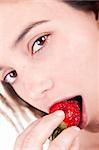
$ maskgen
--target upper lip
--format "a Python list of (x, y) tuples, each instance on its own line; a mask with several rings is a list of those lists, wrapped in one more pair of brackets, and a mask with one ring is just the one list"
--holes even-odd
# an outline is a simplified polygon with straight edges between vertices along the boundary
[(72, 100), (76, 100), (81, 103), (79, 104), (82, 104), (82, 96), (80, 95), (75, 95), (77, 96), (67, 97), (66, 97), (57, 101), (57, 102), (66, 101)]

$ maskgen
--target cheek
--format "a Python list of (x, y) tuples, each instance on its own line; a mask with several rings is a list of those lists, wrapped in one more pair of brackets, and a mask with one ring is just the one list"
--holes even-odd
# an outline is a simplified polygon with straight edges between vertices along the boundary
[[(68, 44), (67, 45), (67, 47), (63, 46), (59, 48), (59, 46), (58, 47), (56, 54), (57, 52), (57, 59), (54, 64), (56, 65), (54, 66), (53, 66), (56, 72), (56, 67), (58, 72), (59, 70), (59, 73), (63, 72), (66, 73), (62, 75), (72, 78), (71, 79), (75, 77), (81, 78), (80, 77), (80, 75), (82, 80), (82, 76), (86, 76), (87, 77), (90, 73), (90, 75), (94, 74), (92, 75), (96, 74), (97, 64), (96, 66), (97, 62), (97, 54), (96, 45), (94, 44), (89, 44), (89, 42), (83, 43), (83, 39), (82, 42), (76, 39), (78, 42), (78, 43), (74, 40), (72, 41)], [(65, 43), (65, 42), (61, 44), (66, 45)], [(57, 64), (57, 68), (56, 66)], [(59, 49), (59, 52), (58, 50)]]
[[(17, 70), (19, 70), (18, 73), (18, 77), (17, 81), (14, 85), (14, 87), (16, 91), (20, 96), (20, 97), (34, 106), (39, 107), (40, 107), (41, 103), (41, 100), (43, 96), (43, 90), (45, 90), (50, 87), (50, 82), (48, 82), (49, 78), (48, 77), (48, 73), (44, 64), (40, 63), (34, 64), (34, 61), (33, 60), (29, 60), (29, 58), (27, 59), (24, 58), (24, 61), (21, 60), (22, 63), (18, 66), (17, 65)], [(44, 100), (43, 101), (44, 103)]]
[[(96, 88), (97, 78), (97, 39), (96, 32), (82, 31), (78, 31), (77, 28), (75, 32), (73, 29), (72, 33), (70, 32), (66, 34), (65, 34), (61, 32), (58, 37), (57, 40), (57, 42), (54, 47), (51, 48), (54, 49), (54, 55), (52, 55), (51, 60), (51, 64), (54, 64), (51, 66), (51, 70), (52, 76), (56, 77), (55, 78), (56, 83), (65, 84), (65, 87), (69, 87), (72, 89), (76, 89), (76, 88), (81, 90), (90, 92), (94, 90), (93, 87), (94, 85)], [(67, 37), (66, 35), (68, 35), (68, 39)], [(60, 38), (61, 36), (61, 40)]]

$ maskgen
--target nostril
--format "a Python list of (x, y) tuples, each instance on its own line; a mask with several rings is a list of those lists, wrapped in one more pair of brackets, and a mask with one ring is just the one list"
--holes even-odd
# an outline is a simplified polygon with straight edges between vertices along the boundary
[(48, 79), (41, 81), (39, 87), (40, 93), (43, 93), (48, 91), (53, 88), (54, 84), (52, 80)]
[(30, 91), (31, 91), (30, 94), (32, 98), (36, 98), (40, 96), (44, 96), (45, 93), (53, 88), (54, 84), (52, 80), (48, 79), (44, 79), (46, 80), (42, 80), (34, 84), (36, 85), (32, 87)]

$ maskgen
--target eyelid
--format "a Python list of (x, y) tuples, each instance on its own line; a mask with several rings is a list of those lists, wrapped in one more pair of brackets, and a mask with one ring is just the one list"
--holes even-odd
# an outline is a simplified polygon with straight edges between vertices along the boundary
[[(27, 45), (28, 50), (30, 54), (32, 54), (30, 46), (31, 48), (33, 44), (34, 43), (41, 37), (44, 36), (48, 36), (49, 39), (49, 35), (50, 36), (53, 34), (50, 32), (44, 32), (42, 33), (37, 35), (30, 40), (29, 41)], [(45, 41), (46, 43), (48, 39)], [(32, 44), (30, 44), (31, 42)]]

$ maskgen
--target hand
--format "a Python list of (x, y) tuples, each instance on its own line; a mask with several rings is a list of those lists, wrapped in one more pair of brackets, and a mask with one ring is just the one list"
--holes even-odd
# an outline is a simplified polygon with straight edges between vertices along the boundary
[[(63, 111), (60, 110), (53, 113), (43, 117), (42, 118), (37, 120), (34, 122), (20, 135), (18, 137), (15, 144), (14, 150), (43, 150), (43, 145), (49, 137), (59, 124), (63, 121), (64, 117), (65, 116)], [(79, 148), (79, 141), (78, 137), (79, 133), (79, 128), (75, 127), (70, 127), (61, 132), (49, 145), (48, 150), (78, 150)]]

